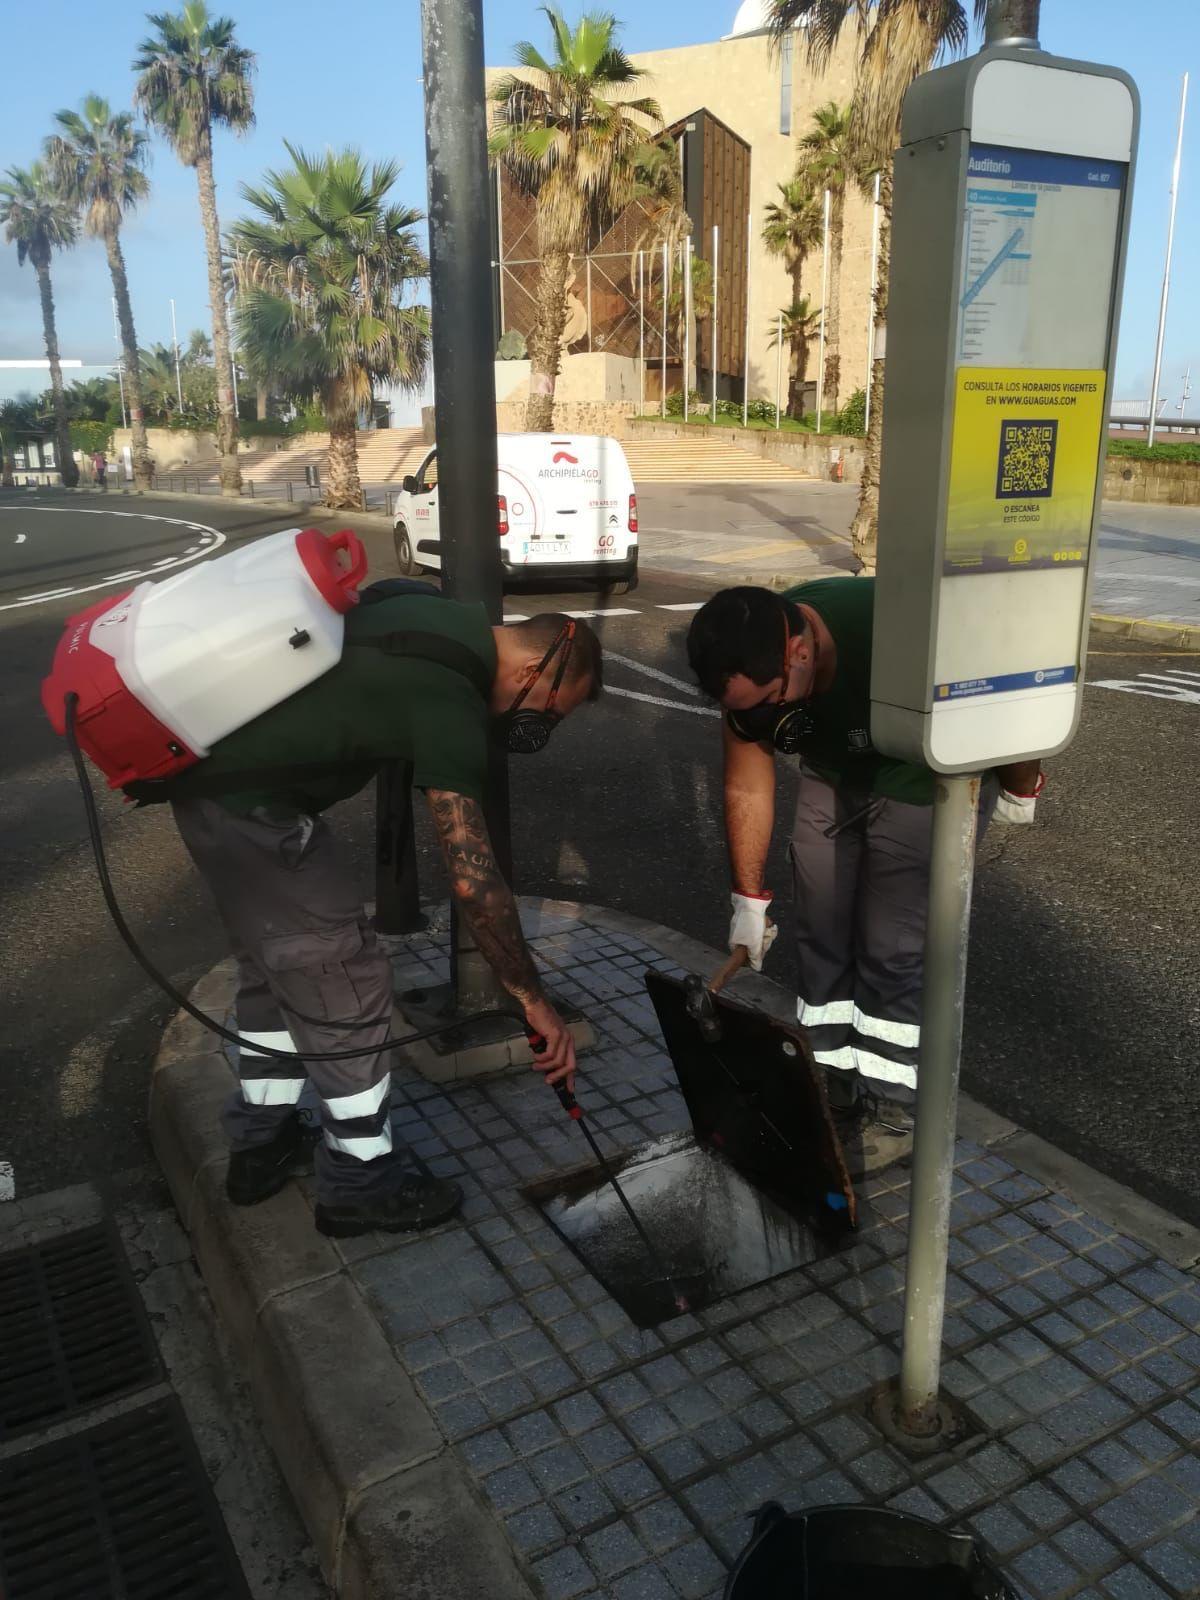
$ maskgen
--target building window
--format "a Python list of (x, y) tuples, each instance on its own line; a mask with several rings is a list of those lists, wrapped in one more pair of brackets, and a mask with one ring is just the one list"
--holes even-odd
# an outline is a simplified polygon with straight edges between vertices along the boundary
[(792, 86), (793, 40), (790, 34), (782, 40), (781, 53), (780, 108), (779, 130), (781, 135), (790, 135), (792, 130), (791, 104), (792, 100)]

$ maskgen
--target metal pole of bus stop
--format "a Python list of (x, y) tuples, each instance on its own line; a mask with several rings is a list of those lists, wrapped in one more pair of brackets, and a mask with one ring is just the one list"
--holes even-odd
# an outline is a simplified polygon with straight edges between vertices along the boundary
[(924, 963), (923, 1014), (917, 1088), (903, 1344), (898, 1422), (906, 1433), (924, 1437), (941, 1431), (938, 1403), (961, 1041), (980, 781), (979, 775), (936, 775)]
[[(945, 1425), (939, 1395), (963, 1015), (981, 776), (977, 774), (935, 775), (928, 904), (925, 939), (922, 1015), (912, 1169), (903, 1345), (896, 1421), (902, 1431), (916, 1438), (937, 1436)], [(1038, 0), (990, 0), (984, 44), (1036, 45)]]
[[(494, 625), (502, 620), (502, 576), (496, 528), (497, 461), (490, 225), (482, 0), (421, 0), (425, 97), (432, 335), (436, 438), (440, 458), (455, 465), (439, 477), (443, 583), (453, 600), (482, 603)], [(458, 916), (453, 923), (453, 999), (462, 1015), (512, 1003)], [(500, 868), (511, 883), (508, 776), (505, 755), (494, 750), (490, 759), (486, 812), (493, 846)]]

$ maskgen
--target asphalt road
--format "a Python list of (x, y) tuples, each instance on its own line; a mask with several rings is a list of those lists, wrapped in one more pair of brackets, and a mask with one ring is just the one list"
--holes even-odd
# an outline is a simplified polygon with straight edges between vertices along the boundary
[[(1095, 638), (1080, 737), (1054, 764), (1035, 828), (994, 832), (985, 843), (977, 887), (964, 1060), (966, 1086), (981, 1099), (1195, 1222), (1200, 1222), (1200, 1174), (1194, 1152), (1199, 1103), (1200, 933), (1195, 864), (1200, 847), (1200, 659)], [(68, 758), (40, 712), (37, 690), (65, 617), (96, 599), (95, 583), (215, 549), (287, 524), (247, 503), (122, 500), (122, 520), (79, 516), (85, 502), (42, 495), (37, 505), (0, 498), (0, 700), (4, 715), (0, 953), (6, 1027), (0, 1043), (0, 1159), (12, 1163), (21, 1195), (139, 1166), (149, 1159), (144, 1114), (150, 1060), (171, 1005), (143, 977), (114, 936), (96, 888)], [(610, 693), (559, 731), (545, 757), (511, 763), (518, 888), (595, 901), (659, 920), (720, 945), (726, 922), (717, 723), (688, 688), (681, 641), (690, 611), (714, 586), (714, 577), (646, 570), (634, 596), (606, 601), (589, 594), (510, 596), (508, 611), (600, 608)], [(185, 986), (224, 953), (223, 935), (165, 814), (103, 799), (112, 872), (131, 922), (160, 965)], [(645, 521), (702, 527), (707, 490), (645, 492)], [(335, 813), (366, 893), (370, 887), (372, 809), (369, 795)], [(792, 775), (780, 765), (780, 819), (771, 871), (781, 918), (789, 915), (784, 824)], [(376, 575), (392, 572), (387, 534), (366, 532)], [(418, 835), (427, 894), (440, 889), (428, 828)], [(787, 940), (781, 938), (769, 965), (781, 979), (789, 975)], [(679, 535), (654, 541), (662, 562)], [(72, 586), (89, 592), (23, 601)]]

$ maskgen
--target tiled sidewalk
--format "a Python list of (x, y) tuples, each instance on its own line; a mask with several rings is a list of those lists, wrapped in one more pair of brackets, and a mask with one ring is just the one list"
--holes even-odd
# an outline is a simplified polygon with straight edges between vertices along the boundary
[[(894, 1506), (975, 1529), (1028, 1600), (1156, 1600), (1200, 1594), (1200, 1282), (989, 1151), (959, 1143), (948, 1299), (945, 1382), (981, 1427), (952, 1453), (914, 1464), (885, 1442), (864, 1414), (869, 1389), (898, 1370), (907, 1207), (906, 1171), (897, 1168), (865, 1186), (862, 1227), (853, 1248), (651, 1332), (639, 1331), (518, 1192), (531, 1177), (587, 1159), (586, 1146), (533, 1073), (443, 1090), (403, 1075), (393, 1114), (397, 1130), (437, 1172), (457, 1179), (468, 1195), (461, 1221), (431, 1235), (347, 1241), (341, 1252), (395, 1350), (548, 1600), (704, 1600), (721, 1594), (727, 1567), (749, 1536), (749, 1514), (770, 1497), (791, 1507), (853, 1500)], [(581, 907), (581, 921), (535, 912), (528, 931), (557, 992), (584, 1007), (599, 1036), (577, 1090), (603, 1145), (627, 1149), (689, 1125), (641, 978), (645, 966), (677, 970), (650, 930), (625, 932)], [(401, 990), (446, 977), (446, 938), (437, 934), (410, 939), (397, 962)]]

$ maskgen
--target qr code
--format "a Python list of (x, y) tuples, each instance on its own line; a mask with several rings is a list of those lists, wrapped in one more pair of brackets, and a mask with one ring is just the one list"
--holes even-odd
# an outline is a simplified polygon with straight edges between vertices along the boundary
[(1006, 420), (1001, 423), (1000, 446), (996, 498), (1048, 497), (1052, 493), (1058, 426), (1057, 419), (1044, 420)]

